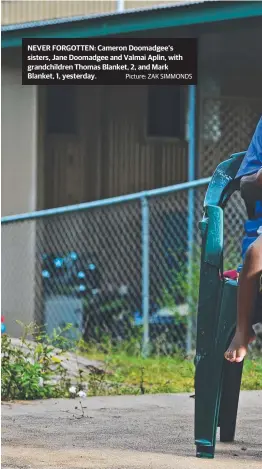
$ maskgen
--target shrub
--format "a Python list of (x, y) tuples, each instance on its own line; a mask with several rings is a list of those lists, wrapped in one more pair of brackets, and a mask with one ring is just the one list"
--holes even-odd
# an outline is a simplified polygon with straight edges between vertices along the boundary
[[(62, 365), (63, 355), (63, 347), (59, 349), (58, 346), (62, 346), (65, 340), (63, 336), (64, 331), (54, 332), (54, 336), (51, 339), (37, 331), (35, 326), (30, 325), (26, 327), (23, 335), (18, 345), (13, 343), (11, 339), (7, 334), (3, 334), (1, 344), (2, 366), (2, 373), (1, 386), (2, 400), (19, 400), (64, 397), (68, 397), (69, 393), (70, 382), (67, 371)], [(34, 331), (36, 342), (33, 342), (27, 339), (28, 335)], [(53, 346), (55, 342), (56, 348)]]

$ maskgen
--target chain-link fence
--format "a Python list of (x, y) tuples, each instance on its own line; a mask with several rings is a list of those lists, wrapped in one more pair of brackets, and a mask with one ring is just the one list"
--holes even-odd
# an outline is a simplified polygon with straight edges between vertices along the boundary
[[(177, 190), (176, 185), (168, 194), (164, 188), (154, 192), (149, 196), (124, 196), (122, 202), (109, 205), (104, 201), (80, 206), (82, 210), (67, 211), (61, 208), (56, 215), (49, 216), (50, 211), (36, 218), (2, 224), (2, 313), (6, 317), (7, 332), (15, 336), (21, 332), (16, 320), (27, 324), (33, 321), (45, 327), (48, 334), (52, 334), (53, 329), (62, 328), (68, 323), (74, 325), (68, 334), (98, 343), (108, 339), (113, 343), (118, 343), (136, 340), (145, 346), (150, 345), (152, 352), (169, 354), (177, 350), (185, 350), (194, 346), (199, 274), (200, 237), (198, 223), (202, 216), (203, 200), (207, 185), (203, 184), (193, 188), (194, 208), (193, 227), (189, 225), (188, 206), (190, 183), (186, 183), (183, 190)], [(225, 253), (226, 267), (236, 268), (240, 260), (240, 247), (244, 214), (244, 207), (237, 193), (229, 203), (225, 213)], [(188, 282), (188, 265), (191, 272), (190, 286)]]
[(209, 97), (204, 97), (200, 100), (199, 113), (199, 173), (201, 177), (206, 177), (213, 173), (217, 165), (225, 159), (225, 155), (229, 155), (234, 153), (237, 147), (240, 151), (245, 151), (249, 145), (257, 124), (261, 116), (261, 112), (262, 102), (260, 98), (256, 99), (240, 97), (236, 97), (220, 96), (219, 98)]

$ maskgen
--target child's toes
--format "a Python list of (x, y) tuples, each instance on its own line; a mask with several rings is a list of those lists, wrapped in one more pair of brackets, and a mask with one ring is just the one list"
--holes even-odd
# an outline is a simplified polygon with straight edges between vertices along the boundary
[(248, 350), (244, 347), (240, 347), (236, 352), (236, 356), (235, 361), (238, 363), (242, 362), (246, 355), (247, 351)]
[(236, 360), (236, 350), (234, 350), (228, 349), (225, 353), (225, 357), (228, 361), (233, 362)]

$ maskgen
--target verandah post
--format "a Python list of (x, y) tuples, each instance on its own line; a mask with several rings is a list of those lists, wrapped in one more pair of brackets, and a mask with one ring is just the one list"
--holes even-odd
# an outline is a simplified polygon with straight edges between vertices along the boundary
[(148, 200), (146, 196), (141, 198), (142, 226), (142, 303), (143, 325), (143, 356), (148, 356), (149, 352), (149, 344), (150, 340), (149, 335), (149, 279), (150, 272), (149, 259), (149, 207)]
[[(192, 351), (192, 337), (193, 333), (192, 328), (193, 328), (192, 313), (192, 293), (193, 271), (193, 258), (194, 254), (193, 250), (194, 240), (194, 204), (195, 192), (193, 188), (189, 188), (188, 193), (188, 269), (188, 307), (187, 340), (186, 348), (189, 355)], [(196, 96), (196, 86), (190, 85), (188, 93), (189, 93), (188, 100), (189, 104), (188, 121), (188, 139), (189, 143), (188, 148), (188, 182), (195, 180), (195, 126)]]

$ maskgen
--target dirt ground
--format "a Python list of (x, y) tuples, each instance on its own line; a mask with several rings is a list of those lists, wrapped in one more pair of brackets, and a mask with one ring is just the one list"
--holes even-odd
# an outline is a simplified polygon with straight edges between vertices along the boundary
[(195, 448), (193, 442), (193, 422), (194, 400), (189, 398), (189, 394), (177, 395), (155, 395), (87, 398), (83, 403), (85, 416), (83, 417), (78, 400), (58, 400), (38, 401), (27, 403), (2, 404), (2, 467), (6, 469), (169, 469), (229, 469), (234, 468), (262, 469), (262, 416), (261, 407), (262, 391), (254, 391), (241, 393), (236, 440), (235, 444), (217, 444), (216, 458), (212, 460), (203, 460), (195, 458)]

